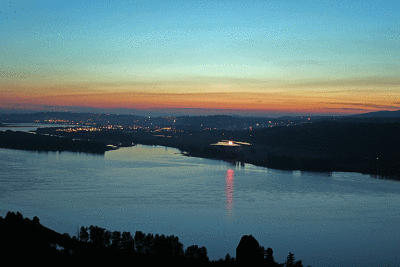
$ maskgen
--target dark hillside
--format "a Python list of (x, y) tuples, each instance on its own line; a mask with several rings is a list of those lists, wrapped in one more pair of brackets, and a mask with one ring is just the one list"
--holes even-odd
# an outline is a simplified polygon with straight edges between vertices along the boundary
[[(175, 266), (250, 266), (266, 266), (275, 267), (284, 265), (274, 262), (272, 248), (265, 249), (251, 236), (243, 236), (236, 251), (240, 254), (238, 261), (227, 254), (225, 260), (209, 261), (207, 249), (193, 244), (185, 249), (177, 236), (171, 236), (147, 234), (137, 230), (133, 237), (129, 232), (110, 231), (97, 226), (82, 227), (78, 230), (77, 235), (72, 237), (68, 234), (60, 234), (42, 225), (36, 216), (32, 219), (24, 218), (20, 212), (15, 213), (9, 211), (5, 218), (0, 217), (0, 238), (2, 260), (11, 264), (24, 265), (40, 264), (40, 266), (70, 266), (101, 266), (108, 265), (112, 266), (130, 264), (140, 266), (166, 266), (170, 265)], [(293, 266), (303, 266), (300, 260)], [(293, 254), (288, 255), (294, 260)]]
[(83, 152), (90, 153), (103, 154), (108, 148), (105, 143), (96, 141), (78, 140), (71, 139), (59, 137), (58, 136), (42, 135), (32, 133), (22, 132), (16, 132), (8, 130), (6, 131), (0, 131), (0, 148), (7, 148), (27, 150), (36, 151), (62, 151)]
[(273, 147), (279, 147), (304, 150), (327, 153), (334, 155), (340, 155), (345, 152), (346, 155), (371, 156), (395, 156), (400, 148), (400, 138), (397, 137), (400, 130), (400, 123), (387, 123), (383, 124), (359, 123), (319, 122), (321, 123), (307, 124), (302, 126), (286, 127), (278, 127), (254, 131), (253, 136), (253, 143), (267, 145)]

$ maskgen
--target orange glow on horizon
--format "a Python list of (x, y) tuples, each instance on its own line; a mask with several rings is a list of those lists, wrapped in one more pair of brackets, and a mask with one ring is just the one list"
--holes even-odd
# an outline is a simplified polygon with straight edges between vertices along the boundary
[(196, 84), (197, 88), (194, 93), (191, 83), (186, 84), (187, 90), (178, 86), (174, 89), (172, 84), (163, 85), (155, 84), (141, 84), (136, 92), (133, 86), (118, 87), (114, 84), (84, 83), (47, 84), (36, 82), (24, 82), (18, 83), (0, 82), (0, 109), (21, 109), (44, 110), (53, 107), (92, 108), (99, 109), (134, 109), (138, 110), (177, 109), (232, 110), (260, 113), (266, 113), (270, 112), (290, 114), (350, 114), (384, 110), (400, 110), (400, 96), (396, 83), (392, 82), (387, 84), (381, 83), (362, 84), (345, 82), (327, 83), (325, 90), (319, 83), (307, 83), (284, 86), (272, 87), (267, 84), (260, 84), (251, 89), (244, 87), (234, 87), (231, 91), (219, 92), (210, 89), (208, 84), (204, 83), (204, 90), (199, 90), (201, 84)]
[(143, 92), (121, 93), (106, 93), (102, 94), (98, 93), (86, 94), (65, 94), (33, 93), (29, 91), (0, 91), (0, 107), (4, 109), (17, 107), (28, 109), (33, 107), (48, 106), (59, 107), (86, 107), (103, 109), (112, 108), (139, 109), (147, 110), (162, 109), (181, 109), (179, 108), (199, 109), (234, 110), (266, 112), (301, 113), (312, 113), (327, 114), (331, 113), (342, 114), (346, 114), (375, 111), (384, 109), (387, 110), (398, 110), (400, 107), (395, 100), (387, 101), (382, 100), (379, 104), (374, 104), (371, 99), (365, 97), (364, 100), (358, 99), (347, 99), (344, 101), (326, 97), (322, 99), (312, 95), (299, 97), (291, 97), (287, 94), (281, 93), (186, 93), (179, 94), (165, 93), (147, 93)]

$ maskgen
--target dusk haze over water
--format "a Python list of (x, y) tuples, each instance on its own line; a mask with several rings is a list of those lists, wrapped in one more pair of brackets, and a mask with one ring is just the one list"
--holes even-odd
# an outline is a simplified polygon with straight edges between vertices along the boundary
[(400, 109), (400, 5), (398, 1), (176, 1), (125, 1), (25, 0), (25, 1), (0, 1), (0, 112), (29, 111), (121, 111), (128, 114), (136, 110), (200, 114), (219, 113), (282, 115), (323, 114), (328, 115), (364, 113), (374, 111)]

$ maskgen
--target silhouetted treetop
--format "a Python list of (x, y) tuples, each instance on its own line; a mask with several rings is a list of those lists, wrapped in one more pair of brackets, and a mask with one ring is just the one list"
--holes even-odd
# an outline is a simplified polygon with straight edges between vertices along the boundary
[(287, 267), (302, 267), (302, 261), (295, 261), (294, 255), (290, 252), (285, 263), (280, 265), (274, 261), (272, 248), (264, 249), (253, 236), (242, 236), (236, 251), (238, 259), (232, 258), (228, 252), (223, 260), (209, 262), (207, 249), (203, 246), (191, 245), (185, 249), (177, 236), (167, 236), (163, 234), (146, 234), (140, 231), (136, 232), (134, 237), (128, 232), (110, 231), (98, 226), (82, 227), (77, 231), (77, 236), (71, 237), (68, 233), (60, 234), (40, 224), (39, 218), (35, 217), (31, 220), (23, 217), (20, 212), (8, 212), (5, 218), (0, 217), (0, 229), (1, 243), (4, 248), (1, 252), (8, 257), (22, 259), (18, 263), (29, 264), (35, 263), (48, 264), (62, 264), (101, 265), (108, 265), (125, 264), (129, 261), (142, 262), (148, 265), (164, 265), (171, 264), (182, 266), (205, 266), (210, 265), (237, 266), (263, 266), (276, 267), (285, 265)]

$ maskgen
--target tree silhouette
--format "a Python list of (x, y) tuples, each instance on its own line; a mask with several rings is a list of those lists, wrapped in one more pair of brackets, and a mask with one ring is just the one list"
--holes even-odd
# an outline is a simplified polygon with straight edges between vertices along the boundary
[(139, 231), (136, 231), (134, 238), (135, 248), (137, 253), (145, 253), (145, 247), (144, 240), (146, 236), (143, 232)]
[(260, 265), (262, 262), (264, 258), (264, 254), (263, 252), (264, 248), (260, 246), (257, 240), (251, 235), (246, 235), (241, 238), (241, 239), (236, 249), (236, 258), (238, 263), (242, 265), (246, 264), (256, 265)]
[(97, 245), (107, 245), (108, 242), (105, 239), (106, 235), (105, 234), (106, 230), (103, 228), (96, 226), (91, 225), (89, 228), (89, 232), (90, 242)]
[(32, 223), (35, 225), (40, 225), (40, 221), (38, 217), (34, 216), (32, 220)]
[(119, 249), (123, 246), (121, 246), (122, 237), (120, 232), (118, 231), (114, 231), (113, 233), (112, 231), (111, 238), (111, 245), (110, 247), (115, 249)]
[(189, 246), (185, 251), (185, 252), (184, 256), (186, 260), (195, 262), (200, 263), (205, 263), (209, 262), (209, 258), (208, 257), (206, 248), (204, 246), (199, 248), (197, 245), (191, 245), (193, 246)]
[(84, 227), (83, 226), (80, 228), (79, 235), (79, 240), (83, 242), (89, 242), (89, 236), (88, 229), (90, 228)]
[(293, 253), (289, 252), (289, 256), (288, 254), (286, 262), (285, 264), (287, 264), (284, 266), (289, 267), (294, 267), (295, 259), (295, 258)]
[(267, 250), (264, 250), (265, 260), (266, 266), (269, 267), (276, 267), (280, 265), (276, 262), (275, 261), (273, 256), (273, 252), (272, 248), (268, 247), (270, 248), (267, 248)]
[(230, 256), (230, 255), (231, 254), (227, 253), (224, 260), (225, 263), (231, 263), (235, 262), (235, 258)]
[(157, 234), (154, 238), (154, 245), (153, 249), (155, 254), (164, 257), (172, 256), (172, 248), (168, 245), (167, 238), (162, 234), (161, 236)]
[(167, 238), (168, 239), (168, 243), (172, 248), (173, 253), (172, 254), (177, 257), (180, 257), (184, 255), (183, 244), (180, 242), (178, 237), (172, 235)]
[(5, 218), (0, 217), (0, 242), (5, 248), (0, 252), (9, 257), (23, 257), (31, 263), (42, 260), (48, 260), (52, 257), (64, 263), (73, 264), (77, 262), (90, 265), (122, 264), (129, 259), (139, 262), (144, 261), (149, 264), (156, 265), (166, 265), (171, 263), (179, 266), (184, 265), (190, 266), (197, 265), (205, 266), (209, 265), (232, 266), (302, 267), (302, 262), (295, 260), (294, 254), (290, 252), (285, 263), (281, 264), (276, 263), (273, 256), (273, 250), (269, 248), (265, 250), (252, 236), (243, 236), (237, 248), (237, 261), (227, 253), (225, 259), (209, 262), (206, 248), (193, 245), (183, 249), (183, 245), (176, 236), (171, 236), (147, 234), (137, 231), (134, 238), (129, 232), (109, 231), (98, 226), (82, 227), (78, 230), (77, 237), (72, 238), (68, 233), (60, 234), (41, 225), (37, 217), (31, 220), (23, 217), (21, 213), (8, 212)]
[(121, 245), (122, 249), (130, 251), (134, 251), (135, 247), (134, 242), (134, 240), (130, 232), (125, 232), (125, 230), (122, 234), (121, 241)]
[(68, 233), (64, 233), (62, 236), (63, 238), (64, 249), (62, 250), (63, 254), (68, 255), (72, 254), (71, 253), (71, 241), (70, 243), (71, 238), (69, 234)]
[(145, 238), (144, 241), (145, 253), (148, 254), (154, 254), (154, 235), (150, 233), (148, 233)]
[(303, 267), (301, 260), (299, 261), (295, 261), (295, 258), (293, 253), (289, 252), (289, 256), (288, 254), (287, 259), (285, 263), (285, 267)]
[(112, 235), (111, 231), (107, 230), (104, 232), (103, 241), (103, 245), (107, 247), (110, 247), (111, 243), (111, 239)]

